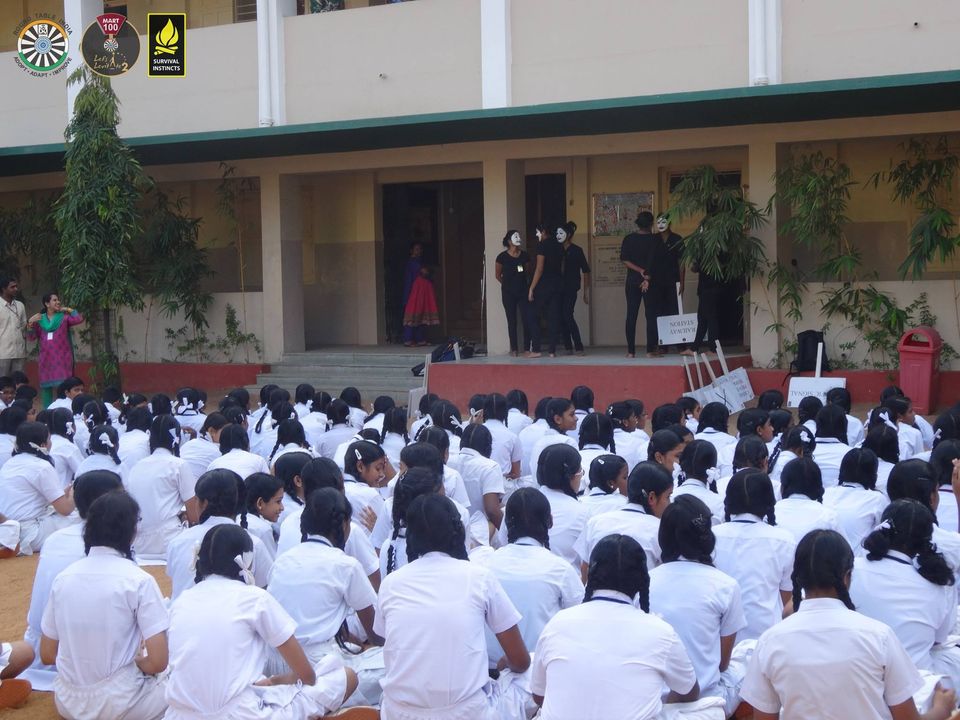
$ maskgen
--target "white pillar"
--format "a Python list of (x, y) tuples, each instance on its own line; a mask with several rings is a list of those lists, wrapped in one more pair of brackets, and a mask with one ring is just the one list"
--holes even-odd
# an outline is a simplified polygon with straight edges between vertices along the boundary
[(305, 346), (303, 290), (303, 280), (301, 192), (299, 178), (289, 175), (267, 174), (260, 177), (262, 232), (263, 324), (263, 339), (264, 359), (267, 363), (281, 360), (283, 353), (303, 351)]
[(270, 18), (272, 14), (270, 6), (270, 0), (257, 0), (257, 47), (258, 69), (258, 94), (259, 126), (266, 127), (274, 125), (274, 121), (271, 97), (271, 60), (270, 37)]
[[(64, 0), (64, 8), (63, 17), (70, 30), (69, 37), (71, 64), (70, 74), (83, 63), (80, 47), (85, 28), (95, 21), (97, 16), (103, 13), (103, 0)], [(66, 108), (67, 120), (68, 124), (72, 119), (75, 100), (77, 95), (82, 88), (82, 84), (72, 84), (67, 87)]]
[(510, 20), (511, 0), (481, 0), (482, 108), (508, 107), (512, 104), (511, 87), (511, 25)]
[[(776, 299), (776, 286), (768, 289), (766, 275), (752, 279), (748, 306), (744, 308), (744, 315), (753, 362), (756, 367), (766, 367), (775, 357), (781, 346), (781, 332), (766, 329), (779, 322), (782, 316)], [(775, 190), (774, 174), (777, 168), (777, 147), (775, 142), (767, 140), (748, 144), (748, 161), (749, 199), (761, 207), (766, 205)], [(762, 240), (768, 260), (774, 264), (778, 261), (776, 205), (774, 203), (767, 223), (757, 233), (757, 237)]]
[[(525, 182), (523, 161), (495, 159), (483, 162), (484, 237), (486, 297), (485, 302), (486, 328), (486, 343), (489, 356), (506, 354), (510, 351), (506, 319), (501, 298), (500, 287), (495, 275), (495, 259), (503, 249), (502, 240), (505, 233), (509, 228), (523, 229), (525, 225)], [(518, 334), (523, 338), (522, 323), (518, 317)]]
[(260, 126), (269, 126), (285, 124), (285, 92), (284, 17), (296, 16), (296, 0), (257, 0), (258, 97)]
[(748, 10), (749, 60), (749, 81), (751, 86), (777, 84), (781, 82), (781, 0), (749, 0)]

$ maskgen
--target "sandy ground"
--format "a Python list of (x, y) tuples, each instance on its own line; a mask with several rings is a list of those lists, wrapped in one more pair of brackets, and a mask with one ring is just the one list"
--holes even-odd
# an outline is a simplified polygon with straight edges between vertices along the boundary
[[(3, 600), (0, 618), (0, 641), (21, 640), (25, 631), (27, 614), (35, 569), (38, 558), (34, 556), (0, 560), (0, 586)], [(52, 693), (34, 692), (25, 707), (15, 710), (0, 710), (0, 717), (18, 720), (56, 720), (60, 717), (55, 708)], [(165, 567), (146, 567), (146, 571), (151, 573), (157, 580), (163, 593), (168, 596), (170, 592), (170, 582), (165, 573)]]

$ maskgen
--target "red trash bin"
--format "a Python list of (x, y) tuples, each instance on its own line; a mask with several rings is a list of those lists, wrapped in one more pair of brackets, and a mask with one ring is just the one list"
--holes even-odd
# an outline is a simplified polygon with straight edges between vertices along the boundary
[(938, 398), (940, 354), (943, 342), (940, 335), (933, 327), (921, 326), (905, 332), (899, 341), (898, 348), (900, 360), (900, 385), (905, 395), (911, 399), (916, 413), (929, 414), (935, 410)]

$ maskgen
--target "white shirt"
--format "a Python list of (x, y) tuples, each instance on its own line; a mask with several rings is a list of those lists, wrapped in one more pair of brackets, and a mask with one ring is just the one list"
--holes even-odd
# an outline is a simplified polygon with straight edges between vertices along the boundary
[(124, 484), (127, 490), (140, 506), (140, 522), (138, 526), (138, 533), (149, 533), (178, 517), (184, 503), (195, 496), (196, 479), (186, 463), (164, 448), (157, 448), (151, 455), (137, 463), (130, 471), (130, 476)]
[(938, 550), (944, 557), (947, 563), (955, 574), (960, 574), (960, 534), (934, 525), (933, 530), (932, 539)]
[(872, 562), (865, 557), (856, 558), (850, 590), (851, 598), (859, 613), (884, 623), (894, 631), (917, 668), (931, 672), (933, 668), (930, 652), (934, 644), (945, 642), (956, 624), (956, 589), (950, 586), (938, 586), (922, 577), (906, 554), (891, 550), (884, 559)]
[(939, 495), (940, 501), (936, 511), (939, 527), (944, 530), (956, 533), (960, 530), (958, 527), (958, 503), (949, 485), (939, 487)]
[[(535, 648), (543, 629), (549, 620), (560, 610), (580, 604), (583, 599), (584, 587), (579, 575), (570, 564), (547, 550), (534, 539), (525, 537), (500, 548), (485, 558), (483, 562), (496, 576), (510, 600), (522, 616), (519, 626), (526, 647), (530, 650)], [(493, 668), (503, 655), (503, 650), (493, 634), (487, 630), (487, 645), (489, 662)]]
[(149, 434), (144, 431), (136, 429), (132, 429), (120, 435), (117, 450), (118, 456), (125, 467), (129, 469), (133, 467), (136, 463), (150, 455), (149, 438)]
[(381, 447), (391, 464), (395, 469), (399, 468), (400, 457), (402, 450), (406, 447), (407, 443), (401, 434), (393, 432), (388, 432), (382, 439)]
[(519, 437), (521, 431), (533, 423), (533, 419), (526, 415), (516, 408), (512, 408), (508, 410), (507, 425), (508, 429)]
[(646, 460), (649, 440), (645, 439), (645, 435), (638, 432), (628, 433), (621, 428), (614, 428), (614, 440), (617, 450), (616, 454), (623, 458), (627, 463), (629, 472), (640, 462)]
[(332, 640), (349, 614), (375, 605), (377, 597), (366, 575), (358, 562), (338, 548), (333, 547), (325, 537), (309, 536), (307, 540), (294, 547), (277, 558), (270, 576), (268, 591), (293, 618), (297, 623), (296, 637), (305, 648), (327, 643)]
[(366, 411), (361, 408), (350, 407), (348, 421), (353, 428), (358, 431), (362, 429), (367, 415)]
[(307, 415), (300, 418), (300, 422), (304, 430), (306, 440), (311, 447), (317, 448), (320, 442), (320, 439), (327, 429), (328, 418), (323, 412), (312, 412)]
[(551, 429), (545, 419), (540, 419), (533, 422), (521, 430), (518, 434), (518, 439), (520, 440), (522, 456), (521, 463), (521, 472), (523, 476), (531, 475), (531, 459), (535, 445)]
[(363, 421), (362, 429), (373, 429), (382, 435), (383, 427), (385, 416), (383, 413), (378, 413), (369, 420)]
[(901, 459), (908, 459), (913, 457), (924, 450), (922, 435), (919, 430), (910, 425), (902, 422), (898, 422), (898, 439)]
[(277, 444), (278, 428), (271, 426), (273, 421), (268, 417), (264, 422), (259, 433), (255, 428), (250, 438), (249, 451), (266, 459), (268, 459)]
[(129, 469), (121, 463), (119, 465), (114, 462), (113, 458), (108, 455), (97, 453), (93, 453), (88, 455), (82, 459), (76, 470), (76, 475), (81, 475), (85, 473), (97, 470), (105, 470), (113, 472), (120, 476), (125, 487), (127, 484), (127, 477), (129, 473)]
[(554, 429), (550, 428), (537, 442), (534, 446), (530, 458), (530, 475), (536, 480), (541, 453), (548, 447), (559, 444), (566, 444), (573, 448), (579, 452), (577, 442), (568, 436)]
[(65, 398), (56, 398), (48, 405), (46, 409), (51, 411), (62, 408), (72, 410), (72, 400)]
[(895, 465), (885, 460), (879, 459), (878, 464), (877, 481), (875, 486), (886, 495), (889, 476)]
[(706, 427), (694, 435), (695, 439), (700, 440), (705, 440), (713, 444), (717, 451), (719, 457), (721, 452), (726, 446), (731, 445), (735, 446), (738, 439), (727, 433), (718, 431), (712, 428)]
[[(859, 484), (851, 483), (828, 488), (824, 493), (823, 504), (835, 512), (841, 531), (856, 554), (863, 554), (862, 541), (880, 522), (881, 515), (889, 503), (887, 497), (881, 492), (868, 490)], [(778, 510), (777, 517), (779, 524), (780, 516)]]
[(851, 450), (849, 446), (833, 438), (816, 437), (816, 445), (812, 457), (821, 470), (823, 485), (824, 489), (838, 485), (839, 480), (839, 469), (844, 456)]
[[(196, 551), (209, 530), (218, 525), (236, 523), (229, 518), (213, 516), (201, 523), (185, 530), (170, 541), (167, 550), (166, 574), (171, 578), (171, 600), (175, 600), (186, 590), (195, 584), (195, 568), (193, 568)], [(253, 542), (253, 559), (252, 570), (258, 587), (266, 587), (270, 576), (273, 560), (260, 539), (248, 531)]]
[(739, 640), (758, 638), (764, 631), (780, 621), (783, 608), (780, 591), (792, 591), (792, 572), (796, 544), (791, 532), (769, 525), (756, 516), (745, 514), (733, 516), (730, 521), (713, 528), (716, 539), (715, 562), (717, 568), (737, 580), (740, 586), (747, 626), (737, 635)]
[(238, 448), (230, 451), (212, 460), (206, 470), (222, 468), (234, 471), (244, 479), (257, 472), (270, 473), (269, 463), (261, 456)]
[(15, 299), (10, 302), (0, 298), (0, 359), (21, 359), (26, 357), (26, 342), (24, 333), (27, 325), (26, 321), (27, 317), (25, 307), (23, 303)]
[(859, 419), (851, 415), (847, 414), (847, 429), (848, 445), (851, 447), (859, 447), (863, 442), (865, 438), (864, 425)]
[(246, 516), (247, 528), (248, 532), (261, 541), (270, 555), (271, 559), (275, 560), (277, 553), (277, 541), (274, 535), (273, 524), (258, 515), (248, 513)]
[[(378, 517), (384, 514), (384, 500), (379, 491), (363, 482), (355, 480), (352, 475), (344, 474), (344, 493), (351, 505), (355, 516), (359, 517), (360, 512), (365, 508), (370, 508)], [(369, 536), (370, 532), (364, 527), (364, 532)]]
[(602, 455), (611, 454), (608, 449), (596, 444), (585, 444), (579, 451), (581, 459), (581, 467), (583, 471), (580, 492), (586, 492), (589, 486), (589, 478), (590, 468), (594, 460)]
[(587, 510), (588, 518), (607, 512), (617, 510), (623, 507), (627, 504), (627, 498), (616, 491), (608, 494), (597, 488), (590, 488), (581, 498), (581, 502)]
[[(406, 536), (405, 529), (401, 528), (397, 538), (393, 539), (392, 507), (394, 498), (389, 498), (386, 502), (386, 510), (384, 514), (386, 522), (381, 523), (379, 516), (371, 537), (371, 541), (374, 546), (379, 547), (379, 568), (381, 578), (398, 569), (408, 563)], [(489, 525), (486, 519), (478, 513), (474, 516), (478, 519), (479, 532), (474, 532), (469, 511), (459, 503), (453, 501), (460, 515), (461, 522), (465, 530), (465, 543), (464, 547), (467, 554), (476, 545), (489, 544)], [(392, 554), (393, 568), (389, 568)], [(483, 535), (479, 540), (474, 540), (477, 535)]]
[(522, 463), (522, 446), (518, 436), (499, 420), (488, 420), (483, 423), (490, 431), (492, 438), (492, 446), (491, 459), (497, 462), (504, 476), (511, 475), (513, 462)]
[(42, 634), (60, 642), (56, 665), (60, 677), (71, 685), (82, 687), (97, 684), (133, 662), (143, 641), (169, 629), (169, 619), (165, 603), (156, 581), (146, 572), (111, 548), (92, 547), (88, 556), (65, 568), (54, 580), (42, 621)]
[(909, 657), (893, 632), (885, 625), (848, 609), (838, 599), (804, 599), (797, 612), (769, 630), (760, 638), (741, 689), (743, 699), (758, 710), (775, 715), (781, 713), (782, 720), (807, 720), (824, 717), (863, 720), (890, 720), (889, 707), (908, 701), (923, 684)]
[(494, 460), (484, 457), (474, 449), (464, 448), (455, 454), (451, 453), (448, 466), (460, 474), (465, 488), (471, 510), (475, 512), (484, 512), (483, 497), (488, 494), (502, 495), (504, 491), (504, 477), (499, 466)]
[(15, 437), (12, 435), (0, 434), (0, 467), (11, 458), (15, 443)]
[(423, 416), (415, 420), (411, 425), (409, 433), (411, 440), (415, 442), (417, 436), (422, 428), (432, 423), (430, 416)]
[(52, 464), (31, 454), (21, 453), (13, 457), (0, 467), (0, 512), (9, 519), (20, 521), (36, 519), (46, 514), (49, 505), (64, 495), (64, 489), (56, 470)]
[(182, 427), (188, 427), (194, 430), (199, 435), (201, 429), (206, 421), (206, 415), (195, 410), (187, 409), (174, 415), (175, 418)]
[(59, 435), (51, 434), (51, 446), (50, 455), (54, 460), (55, 467), (64, 489), (73, 482), (75, 475), (83, 460), (83, 455), (73, 442)]
[(658, 717), (662, 707), (661, 696), (664, 686), (684, 695), (692, 689), (697, 679), (693, 667), (679, 635), (663, 620), (634, 607), (629, 598), (619, 593), (601, 590), (596, 592), (592, 601), (559, 612), (546, 626), (535, 649), (530, 679), (530, 692), (545, 697), (540, 716), (543, 720), (611, 720), (615, 719), (648, 720)]
[(203, 437), (199, 437), (187, 441), (180, 449), (180, 457), (189, 468), (194, 477), (198, 478), (206, 472), (213, 461), (221, 457), (219, 445)]
[(842, 529), (836, 514), (830, 507), (811, 499), (803, 494), (796, 493), (776, 503), (775, 512), (777, 526), (790, 532), (797, 544), (809, 532), (816, 529), (824, 529), (837, 531), (842, 533)]
[(584, 420), (592, 411), (578, 409), (574, 411), (576, 422), (576, 427), (572, 430), (566, 432), (567, 435), (576, 441), (579, 439), (580, 429)]
[(918, 414), (915, 417), (915, 425), (921, 434), (923, 448), (926, 450), (931, 450), (933, 443), (935, 434), (932, 425), (922, 416)]
[(646, 512), (639, 504), (629, 503), (618, 510), (597, 515), (588, 520), (583, 532), (576, 543), (576, 551), (583, 563), (588, 563), (593, 550), (600, 540), (612, 534), (622, 534), (630, 536), (638, 542), (645, 551), (648, 571), (660, 564), (661, 550), (658, 537), (660, 524), (659, 518)]
[(678, 496), (689, 494), (701, 500), (707, 506), (711, 513), (714, 526), (724, 522), (725, 516), (724, 498), (717, 493), (710, 490), (706, 482), (693, 478), (688, 478), (675, 489), (671, 497), (671, 502), (675, 501)]
[[(574, 568), (579, 570), (581, 559), (576, 547), (578, 540), (583, 533), (589, 516), (588, 508), (578, 499), (561, 492), (540, 485), (540, 490), (549, 502), (553, 519), (553, 526), (549, 529), (550, 551), (570, 563)], [(506, 522), (501, 527), (502, 537), (506, 538)]]
[(54, 579), (65, 569), (75, 562), (85, 557), (85, 548), (83, 537), (84, 524), (81, 522), (61, 529), (50, 535), (44, 542), (34, 577), (27, 619), (28, 629), (25, 637), (39, 639), (42, 620), (48, 601)]
[(83, 454), (86, 455), (88, 448), (90, 434), (90, 430), (85, 423), (81, 415), (74, 415), (75, 433), (73, 439), (74, 442)]
[[(353, 437), (356, 433), (356, 429), (350, 425), (340, 424), (334, 426), (321, 435), (318, 442), (314, 447), (315, 450), (320, 456), (333, 459), (338, 447), (344, 442)], [(342, 469), (342, 462), (340, 465)]]
[(296, 443), (291, 442), (277, 448), (272, 457), (267, 459), (272, 471), (275, 467), (278, 459), (285, 455), (293, 453), (303, 453), (313, 458), (320, 457), (314, 451), (312, 447), (304, 447)]
[(783, 449), (776, 460), (776, 464), (770, 469), (769, 475), (773, 483), (777, 486), (779, 486), (783, 469), (788, 463), (798, 457), (796, 454), (789, 450)]
[(681, 638), (696, 672), (701, 688), (701, 695), (705, 695), (720, 682), (720, 638), (734, 635), (746, 626), (739, 585), (735, 580), (714, 567), (682, 559), (660, 565), (650, 572), (650, 610), (668, 622)]
[[(346, 541), (344, 551), (348, 555), (358, 561), (365, 575), (369, 576), (378, 571), (379, 567), (379, 560), (367, 534), (356, 522), (351, 522), (351, 531)], [(277, 547), (277, 557), (281, 556), (286, 552), (298, 546), (301, 542), (302, 537), (301, 526), (301, 518), (304, 509), (302, 505), (295, 505), (290, 513), (282, 522)]]
[[(172, 604), (169, 635), (170, 667), (166, 696), (171, 708), (184, 708), (200, 717), (214, 716), (262, 677), (269, 648), (281, 645), (294, 635), (296, 623), (272, 596), (262, 589), (220, 576), (211, 575), (198, 585), (189, 589)], [(255, 702), (252, 708), (234, 709), (230, 717), (262, 717)]]
[(375, 632), (385, 638), (384, 657), (386, 672), (381, 682), (385, 701), (421, 708), (452, 708), (449, 717), (457, 717), (456, 707), (487, 703), (482, 690), (488, 681), (488, 661), (484, 630), (487, 626), (496, 635), (516, 626), (521, 618), (492, 572), (476, 563), (454, 559), (445, 554), (431, 552), (383, 578), (374, 625)]

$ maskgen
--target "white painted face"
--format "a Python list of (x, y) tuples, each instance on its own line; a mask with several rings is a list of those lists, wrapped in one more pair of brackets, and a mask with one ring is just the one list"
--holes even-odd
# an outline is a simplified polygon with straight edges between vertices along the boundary
[(657, 221), (657, 228), (659, 232), (663, 232), (667, 230), (670, 224), (667, 218), (662, 215)]
[(556, 240), (561, 243), (565, 242), (568, 237), (566, 231), (562, 228), (558, 228), (556, 232)]
[(518, 247), (522, 244), (522, 240), (520, 235), (517, 231), (510, 236), (510, 241), (513, 246)]

